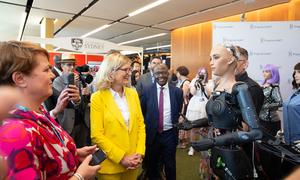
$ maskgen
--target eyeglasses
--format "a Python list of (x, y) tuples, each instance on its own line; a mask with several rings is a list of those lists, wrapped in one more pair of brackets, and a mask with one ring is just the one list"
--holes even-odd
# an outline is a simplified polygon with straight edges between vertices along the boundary
[(132, 69), (130, 68), (119, 68), (116, 70), (120, 70), (123, 71), (127, 73), (131, 72)]

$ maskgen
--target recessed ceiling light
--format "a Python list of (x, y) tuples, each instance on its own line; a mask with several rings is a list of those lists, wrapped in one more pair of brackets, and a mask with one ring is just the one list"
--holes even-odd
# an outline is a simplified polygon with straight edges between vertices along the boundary
[(160, 5), (170, 0), (159, 0), (157, 1), (156, 1), (141, 8), (135, 11), (128, 14), (129, 17), (131, 17), (141, 13), (148, 10)]
[(162, 48), (171, 47), (170, 43), (169, 45), (165, 45), (153, 47), (149, 47), (145, 49), (147, 50), (150, 50)]
[(100, 31), (109, 27), (110, 25), (111, 27), (111, 24), (108, 24), (104, 25), (87, 33), (81, 36), (81, 38), (84, 38), (96, 33)]
[(161, 33), (159, 34), (148, 36), (145, 37), (132, 40), (123, 42), (118, 44), (119, 45), (127, 44), (135, 42), (144, 40), (153, 38), (166, 35), (168, 33)]

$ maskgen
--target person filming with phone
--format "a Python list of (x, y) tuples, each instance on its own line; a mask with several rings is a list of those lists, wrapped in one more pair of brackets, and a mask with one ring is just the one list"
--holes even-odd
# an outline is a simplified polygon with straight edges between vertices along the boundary
[(79, 75), (75, 72), (76, 60), (74, 54), (62, 54), (61, 61), (61, 66), (63, 71), (62, 75), (58, 77), (53, 81), (54, 95), (57, 94), (65, 93), (68, 98), (69, 102), (67, 106), (62, 112), (58, 113), (56, 117), (59, 123), (71, 136), (74, 140), (77, 147), (82, 147), (89, 144), (88, 142), (89, 132), (89, 113), (86, 113), (85, 109), (87, 108), (88, 101), (85, 101), (83, 95), (87, 95), (82, 87), (82, 83), (81, 83)]
[[(10, 41), (5, 42), (0, 42), (0, 86), (4, 85), (13, 87), (22, 95), (17, 104), (10, 113), (8, 118), (5, 118), (0, 129), (0, 159), (4, 160), (3, 164), (4, 168), (0, 172), (1, 178), (8, 179), (55, 179), (66, 180), (64, 179), (76, 180), (91, 179), (100, 168), (100, 165), (93, 166), (89, 165), (92, 159), (92, 154), (97, 150), (97, 146), (88, 146), (78, 149), (70, 135), (54, 120), (41, 104), (53, 93), (52, 85), (52, 81), (55, 76), (51, 71), (51, 66), (49, 63), (49, 55), (47, 51), (34, 44), (28, 42)], [(71, 85), (68, 89), (70, 101), (74, 101), (75, 104), (80, 102), (78, 89)]]

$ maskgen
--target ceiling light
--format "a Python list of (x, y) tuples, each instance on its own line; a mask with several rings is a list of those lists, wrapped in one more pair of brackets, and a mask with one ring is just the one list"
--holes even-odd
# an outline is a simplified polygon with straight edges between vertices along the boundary
[(163, 46), (159, 46), (146, 48), (146, 50), (150, 50), (162, 48), (171, 47), (171, 45), (161, 45)]
[(156, 1), (141, 8), (135, 11), (128, 14), (129, 17), (131, 17), (141, 13), (155, 7), (160, 5), (170, 0), (159, 0), (157, 1)]
[(111, 24), (107, 24), (105, 25), (104, 25), (87, 33), (81, 36), (81, 38), (84, 38), (98, 32), (107, 28), (110, 26), (111, 26)]
[(61, 48), (59, 47), (58, 47), (53, 50), (56, 51), (57, 51)]
[(53, 22), (54, 24), (58, 22), (58, 21), (57, 17), (56, 20), (55, 18)]
[(128, 44), (134, 42), (140, 41), (153, 38), (166, 35), (168, 33), (161, 33), (159, 34), (153, 35), (145, 37), (132, 40), (123, 42), (118, 44), (119, 45)]

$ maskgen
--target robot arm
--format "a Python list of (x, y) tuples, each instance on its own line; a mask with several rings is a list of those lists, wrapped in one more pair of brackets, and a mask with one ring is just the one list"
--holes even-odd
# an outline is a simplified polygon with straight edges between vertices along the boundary
[(249, 132), (239, 131), (238, 132), (228, 133), (214, 138), (210, 138), (202, 140), (198, 142), (192, 143), (193, 148), (200, 151), (209, 149), (210, 148), (216, 146), (223, 146), (239, 144), (250, 142), (257, 140), (262, 138), (262, 133), (257, 123), (258, 119), (250, 94), (249, 94), (247, 85), (238, 83), (233, 88), (233, 92), (232, 92), (237, 98), (243, 118), (245, 121), (249, 126)]
[(180, 130), (189, 130), (193, 128), (206, 127), (209, 125), (208, 122), (208, 118), (203, 118), (192, 121), (189, 121), (184, 115), (180, 113), (180, 116), (182, 116), (184, 120), (183, 122), (179, 123), (176, 125), (174, 126)]

